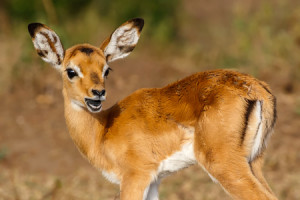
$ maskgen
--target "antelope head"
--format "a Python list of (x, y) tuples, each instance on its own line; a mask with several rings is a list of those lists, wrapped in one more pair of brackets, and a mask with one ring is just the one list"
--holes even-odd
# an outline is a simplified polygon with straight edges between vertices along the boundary
[(119, 27), (101, 44), (99, 48), (88, 44), (81, 44), (73, 46), (69, 49), (65, 50), (57, 34), (47, 26), (39, 23), (32, 23), (27, 26), (35, 48), (38, 54), (44, 61), (49, 63), (58, 70), (62, 77), (63, 81), (63, 86), (64, 96), (75, 109), (86, 109), (91, 112), (94, 113), (100, 112), (102, 108), (102, 101), (106, 100), (105, 81), (111, 69), (108, 64), (113, 61), (128, 56), (135, 47), (138, 41), (144, 24), (144, 19), (136, 18), (126, 22)]

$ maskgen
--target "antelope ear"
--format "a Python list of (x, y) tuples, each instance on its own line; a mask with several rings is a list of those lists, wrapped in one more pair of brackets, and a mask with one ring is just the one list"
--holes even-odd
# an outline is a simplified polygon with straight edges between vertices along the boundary
[(144, 20), (140, 18), (136, 18), (128, 21), (123, 24), (112, 33), (110, 37), (109, 37), (105, 40), (104, 41), (100, 47), (100, 48), (104, 53), (107, 62), (111, 62), (118, 59), (123, 58), (129, 55), (135, 47), (139, 39), (140, 35), (141, 32), (144, 25)]
[(56, 33), (48, 27), (42, 24), (38, 23), (32, 23), (28, 25), (28, 30), (32, 39), (35, 48), (38, 54), (44, 61), (52, 64), (55, 68), (59, 70), (61, 68), (64, 57), (65, 52), (60, 40)]

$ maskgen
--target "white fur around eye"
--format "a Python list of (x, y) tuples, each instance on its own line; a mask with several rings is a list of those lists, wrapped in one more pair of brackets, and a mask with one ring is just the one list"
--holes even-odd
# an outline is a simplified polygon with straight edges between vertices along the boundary
[(105, 73), (107, 71), (109, 67), (108, 65), (104, 65), (102, 72), (102, 76), (104, 79)]
[(71, 62), (70, 63), (67, 68), (71, 68), (77, 73), (80, 78), (83, 78), (84, 76), (82, 72), (81, 71), (80, 67)]
[(78, 66), (74, 65), (73, 67), (74, 69), (77, 73), (80, 78), (83, 78), (84, 77), (82, 73), (80, 68)]

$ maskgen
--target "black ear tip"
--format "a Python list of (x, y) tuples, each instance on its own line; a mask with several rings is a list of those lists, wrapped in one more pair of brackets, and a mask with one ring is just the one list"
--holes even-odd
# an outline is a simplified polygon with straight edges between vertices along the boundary
[(144, 24), (144, 19), (140, 18), (135, 18), (129, 21), (132, 22), (134, 26), (138, 27), (140, 33), (143, 28)]
[(40, 27), (43, 27), (43, 25), (39, 23), (32, 23), (28, 25), (28, 30), (32, 38), (34, 38), (36, 30)]

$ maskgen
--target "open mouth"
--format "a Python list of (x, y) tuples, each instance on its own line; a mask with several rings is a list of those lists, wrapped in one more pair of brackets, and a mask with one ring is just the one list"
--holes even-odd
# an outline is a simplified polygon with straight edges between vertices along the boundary
[(95, 99), (85, 98), (85, 102), (87, 106), (89, 111), (94, 112), (100, 112), (102, 107), (101, 100), (97, 98), (98, 99)]

